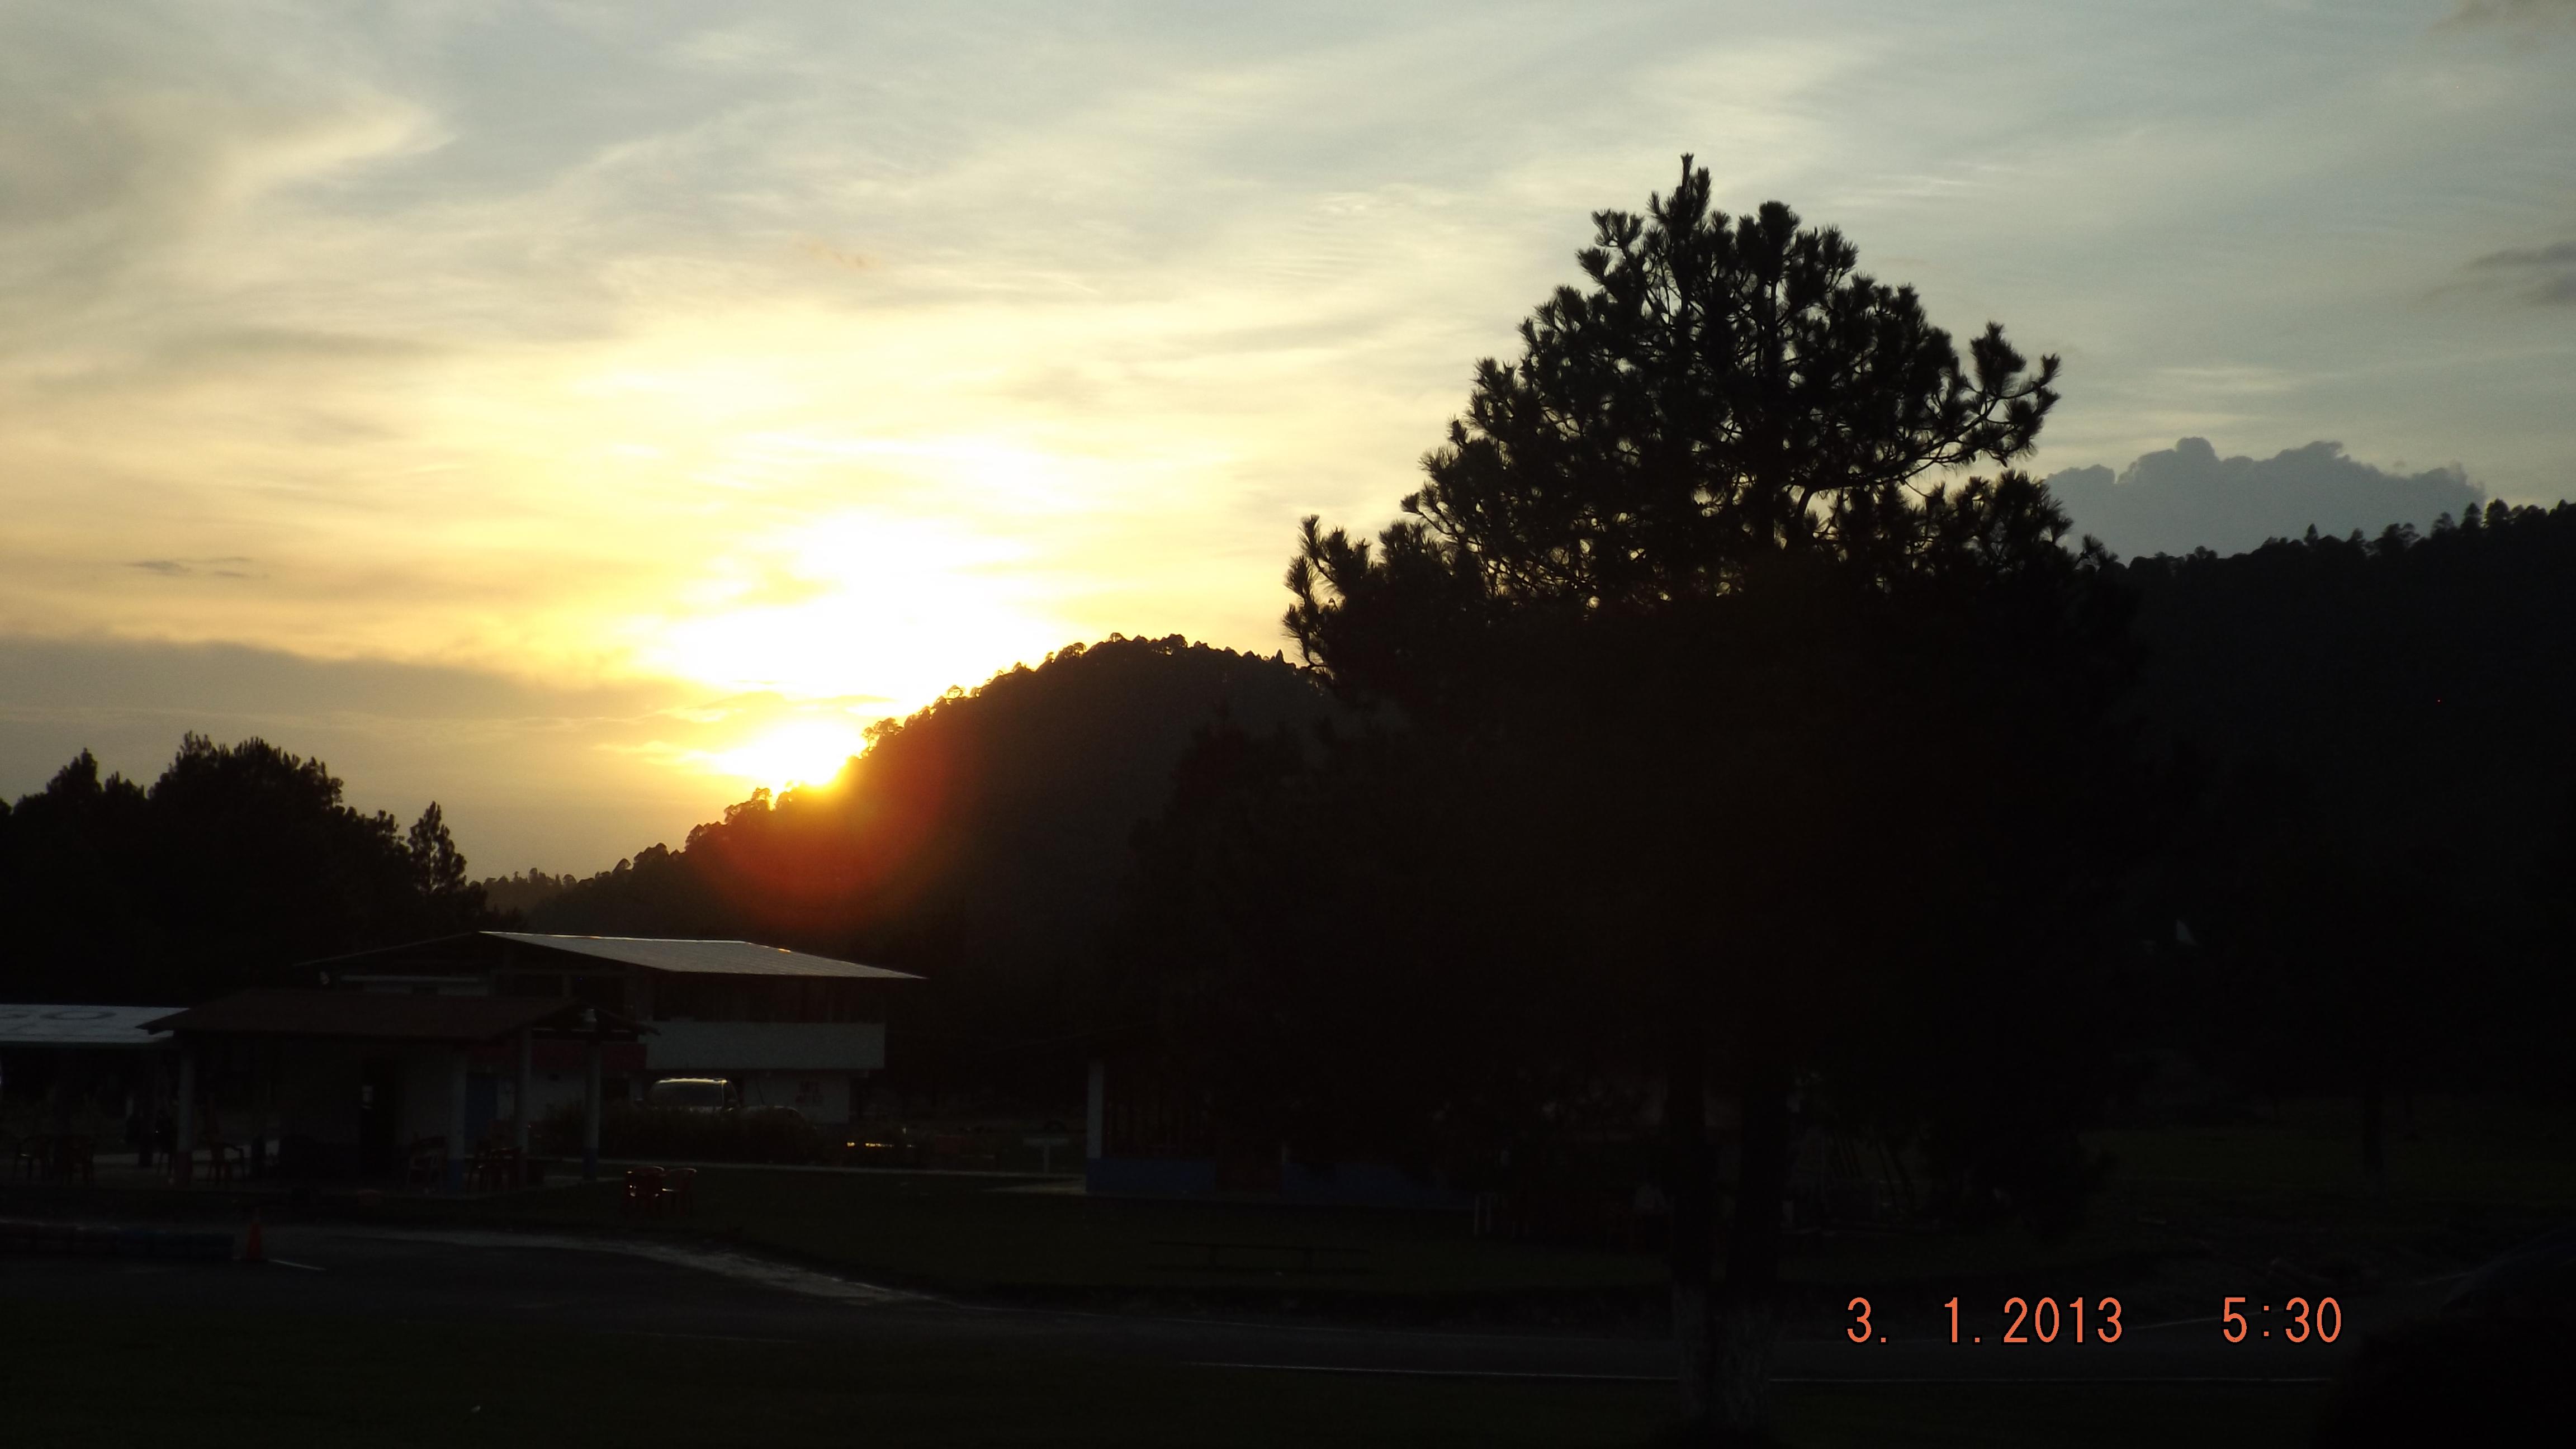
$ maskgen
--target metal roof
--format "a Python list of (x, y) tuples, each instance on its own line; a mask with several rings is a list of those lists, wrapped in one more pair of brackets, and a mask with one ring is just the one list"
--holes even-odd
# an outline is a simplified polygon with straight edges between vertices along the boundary
[(146, 1048), (166, 1044), (155, 1040), (145, 1024), (178, 1010), (174, 1007), (0, 1004), (0, 1047)]
[(908, 973), (735, 940), (716, 940), (582, 936), (493, 931), (481, 933), (498, 939), (596, 957), (659, 971), (699, 974), (722, 974), (888, 980), (921, 979)]
[[(149, 1022), (152, 1030), (182, 1033), (474, 1043), (491, 1041), (528, 1028), (592, 1034), (583, 1023), (591, 1009), (577, 1001), (556, 997), (504, 997), (323, 990), (251, 990)], [(607, 1038), (633, 1039), (633, 1026), (603, 1012)]]

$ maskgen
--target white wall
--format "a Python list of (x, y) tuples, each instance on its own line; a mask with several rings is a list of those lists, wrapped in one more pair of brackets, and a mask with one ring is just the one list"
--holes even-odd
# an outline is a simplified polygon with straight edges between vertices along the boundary
[(856, 1079), (847, 1074), (761, 1071), (741, 1075), (744, 1105), (794, 1108), (816, 1125), (837, 1128), (851, 1121), (857, 1089)]
[(308, 1136), (322, 1142), (347, 1144), (358, 1140), (362, 1115), (361, 1049), (337, 1043), (291, 1042), (279, 1047), (275, 1104), (280, 1136)]
[(648, 1071), (658, 1076), (694, 1072), (742, 1078), (759, 1071), (811, 1074), (881, 1070), (885, 1059), (885, 1026), (881, 1023), (766, 1023), (657, 1021), (644, 1041)]
[[(452, 1046), (402, 1048), (402, 1098), (403, 1140), (398, 1147), (425, 1136), (445, 1136), (450, 1133), (454, 1067), (462, 1052)], [(471, 1145), (450, 1144), (451, 1154)]]

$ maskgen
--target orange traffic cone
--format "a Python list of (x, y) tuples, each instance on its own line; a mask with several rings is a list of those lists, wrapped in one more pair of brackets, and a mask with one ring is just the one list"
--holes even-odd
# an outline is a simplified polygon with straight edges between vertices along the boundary
[(241, 1261), (254, 1264), (265, 1263), (261, 1220), (255, 1211), (247, 1231)]

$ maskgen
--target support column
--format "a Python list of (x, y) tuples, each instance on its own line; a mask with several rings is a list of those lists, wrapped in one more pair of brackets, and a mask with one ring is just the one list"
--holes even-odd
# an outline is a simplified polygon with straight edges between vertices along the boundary
[(595, 1035), (585, 1042), (585, 1098), (583, 1160), (584, 1181), (595, 1181), (598, 1176), (598, 1153), (602, 1109), (601, 1060), (602, 1054), (600, 1040)]
[(57, 1048), (53, 1054), (55, 1072), (51, 1090), (52, 1132), (60, 1137), (69, 1134), (74, 1114), (75, 1099), (81, 1085), (78, 1076), (81, 1060), (77, 1052), (70, 1048)]
[(444, 1187), (450, 1193), (462, 1192), (466, 1164), (467, 1084), (469, 1054), (465, 1048), (458, 1047), (451, 1059), (448, 1122), (446, 1134), (448, 1145), (445, 1162)]
[(156, 1050), (149, 1053), (141, 1088), (139, 1109), (142, 1125), (142, 1137), (137, 1156), (137, 1168), (149, 1169), (154, 1165), (158, 1143), (158, 1129), (165, 1088), (169, 1077), (165, 1052)]
[(514, 1108), (513, 1143), (518, 1155), (519, 1177), (514, 1186), (523, 1187), (527, 1185), (527, 1154), (531, 1145), (531, 1110), (533, 1037), (531, 1029), (522, 1029), (518, 1035)]
[(264, 1179), (268, 1174), (270, 1145), (276, 1119), (274, 1082), (276, 1043), (267, 1042), (254, 1045), (251, 1050), (253, 1084), (252, 1123), (247, 1148), (246, 1177), (251, 1180)]
[(1106, 1107), (1105, 1076), (1105, 1061), (1095, 1057), (1089, 1062), (1087, 1076), (1085, 1158), (1096, 1161), (1104, 1155)]
[(191, 1178), (195, 1137), (196, 1047), (183, 1043), (180, 1051), (175, 1122), (175, 1138), (170, 1166), (172, 1183), (179, 1186), (187, 1186)]

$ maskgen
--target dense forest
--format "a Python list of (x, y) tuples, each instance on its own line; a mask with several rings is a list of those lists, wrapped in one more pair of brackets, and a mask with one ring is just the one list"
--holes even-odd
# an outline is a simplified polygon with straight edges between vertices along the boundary
[[(588, 879), (526, 875), (471, 884), (435, 804), (413, 825), (347, 808), (327, 767), (254, 739), (227, 747), (193, 735), (150, 786), (107, 775), (85, 754), (0, 813), (0, 898), (13, 925), (0, 958), (0, 995), (15, 1000), (186, 1002), (259, 981), (318, 956), (511, 918), (545, 931), (741, 936), (917, 970), (932, 980), (896, 1050), (897, 1065), (955, 1080), (1025, 1083), (1017, 1048), (1097, 1026), (1094, 989), (1144, 827), (1164, 813), (1176, 767), (1218, 722), (1236, 755), (1280, 749), (1338, 713), (1314, 681), (1286, 663), (1173, 639), (1078, 645), (889, 724), (833, 787), (746, 799), (672, 848), (655, 845)], [(2576, 915), (2576, 684), (2559, 653), (2576, 631), (2576, 509), (2494, 506), (2428, 533), (2277, 541), (2240, 556), (2151, 557), (2117, 565), (2142, 663), (2134, 711), (2183, 789), (2138, 889), (2174, 929), (2152, 947), (2170, 968), (2143, 1019), (2250, 1089), (2508, 1079), (2538, 1086), (2566, 1068), (2542, 1040), (2571, 1004), (2564, 948)], [(1203, 748), (1194, 778), (1251, 766)]]
[(0, 809), (0, 899), (17, 925), (0, 956), (0, 998), (115, 1003), (192, 1002), (246, 985), (290, 982), (297, 962), (484, 924), (571, 932), (745, 937), (918, 969), (941, 983), (906, 1026), (912, 1059), (928, 1062), (951, 1040), (971, 1056), (1060, 1026), (1068, 965), (1083, 958), (1117, 895), (1134, 826), (1160, 809), (1174, 767), (1198, 730), (1223, 720), (1263, 731), (1321, 721), (1332, 708), (1310, 681), (1283, 661), (1167, 639), (1113, 639), (1014, 669), (873, 730), (870, 748), (831, 786), (755, 796), (691, 831), (680, 849), (657, 844), (588, 879), (532, 872), (472, 884), (436, 803), (406, 830), (393, 816), (352, 810), (327, 766), (256, 739), (226, 746), (192, 735), (152, 786), (106, 775), (85, 752), (42, 789)]
[[(1163, 813), (1176, 765), (1221, 716), (1242, 741), (1309, 730), (1336, 710), (1311, 680), (1284, 662), (1165, 639), (1115, 639), (1009, 672), (886, 726), (833, 787), (748, 798), (673, 848), (655, 845), (589, 879), (531, 874), (471, 884), (434, 804), (412, 826), (348, 808), (326, 766), (254, 740), (227, 747), (193, 736), (148, 788), (75, 758), (42, 790), (0, 808), (0, 895), (10, 918), (0, 995), (19, 1000), (187, 1002), (320, 956), (510, 917), (544, 931), (741, 936), (918, 970), (935, 983), (896, 1054), (974, 1079), (1022, 1044), (1083, 1028), (1083, 987), (1118, 914), (1141, 826)], [(2240, 556), (2151, 557), (2118, 565), (2142, 662), (2136, 712), (2187, 787), (2146, 885), (2183, 939), (2155, 943), (2192, 985), (2155, 1003), (2161, 1028), (2253, 1085), (2351, 1076), (2366, 1041), (2395, 1078), (2545, 1077), (2561, 1059), (2514, 1033), (2540, 1030), (2568, 1005), (2564, 950), (2576, 890), (2576, 678), (2558, 655), (2576, 631), (2576, 509), (2494, 506), (2425, 535), (2280, 540)], [(2473, 1011), (2460, 1030), (2433, 1030), (2467, 972), (2491, 977), (2535, 1011)], [(2254, 1012), (2218, 1011), (2201, 991), (2262, 998)]]
[(2567, 943), (2576, 920), (2576, 689), (2564, 642), (2576, 634), (2576, 505), (2512, 508), (2496, 502), (2431, 530), (2276, 541), (2242, 555), (2139, 559), (2124, 568), (2144, 657), (2142, 710), (2183, 762), (2189, 805), (2162, 846), (2162, 886), (2179, 921), (2159, 1030), (2250, 1090), (2358, 1090), (2370, 1119), (2374, 1164), (2380, 1105), (2391, 1091), (2448, 1086), (2576, 1088), (2561, 1042), (2576, 996)]
[(10, 927), (0, 939), (0, 997), (15, 1001), (185, 1005), (252, 984), (296, 984), (295, 964), (363, 947), (467, 928), (486, 919), (485, 903), (434, 801), (407, 830), (390, 813), (361, 814), (342, 801), (343, 785), (325, 766), (254, 738), (227, 747), (192, 733), (149, 787), (101, 770), (86, 750), (58, 771), (44, 789), (0, 808), (0, 916)]
[[(1079, 644), (890, 723), (832, 787), (748, 798), (674, 847), (653, 846), (593, 877), (505, 877), (471, 885), (435, 803), (413, 825), (349, 809), (327, 767), (254, 739), (228, 746), (191, 736), (150, 786), (101, 773), (88, 754), (0, 813), (0, 900), (10, 919), (0, 993), (14, 1000), (197, 1001), (331, 953), (509, 919), (543, 931), (749, 937), (911, 969), (930, 978), (895, 1052), (908, 1078), (1042, 1090), (1073, 1052), (1027, 1052), (1099, 1027), (1103, 995), (1134, 865), (1194, 739), (1223, 726), (1235, 755), (1290, 749), (1338, 710), (1301, 669), (1174, 638)], [(2560, 652), (2576, 631), (2576, 509), (2495, 505), (2421, 535), (2278, 540), (2246, 554), (2135, 558), (2111, 572), (2129, 599), (2141, 667), (2133, 710), (2179, 787), (2135, 891), (2173, 931), (2150, 944), (2169, 971), (2135, 1004), (2139, 1021), (2244, 1087), (2388, 1091), (2469, 1080), (2571, 1086), (2548, 1035), (2575, 1004), (2565, 959), (2576, 907), (2576, 683)], [(1377, 841), (1344, 841), (1357, 857), (1402, 836), (1396, 819)], [(1195, 772), (1248, 767), (1202, 748)]]

